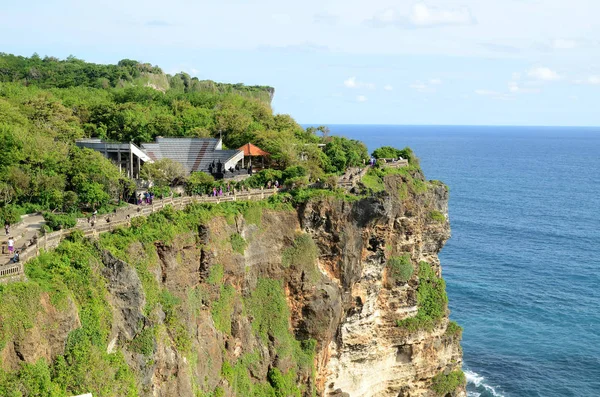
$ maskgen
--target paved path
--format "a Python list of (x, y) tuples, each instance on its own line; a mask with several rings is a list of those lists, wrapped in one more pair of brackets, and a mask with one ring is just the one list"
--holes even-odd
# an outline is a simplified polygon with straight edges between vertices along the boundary
[[(168, 205), (173, 205), (176, 209), (181, 209), (192, 202), (216, 203), (237, 200), (260, 200), (276, 193), (276, 189), (265, 190), (259, 189), (254, 189), (249, 191), (241, 191), (234, 194), (214, 197), (210, 196), (186, 196), (179, 198), (169, 198), (162, 200), (154, 200), (153, 205), (129, 205), (118, 208), (116, 212), (97, 216), (95, 222), (88, 222), (88, 218), (79, 218), (75, 227), (71, 229), (54, 232), (38, 238), (36, 243), (33, 238), (40, 235), (40, 229), (45, 222), (42, 215), (33, 214), (24, 216), (21, 222), (10, 230), (10, 235), (15, 239), (15, 248), (21, 252), (21, 263), (25, 262), (33, 256), (37, 256), (37, 252), (31, 252), (33, 248), (41, 247), (47, 249), (56, 245), (63, 237), (75, 229), (82, 230), (85, 235), (102, 233), (111, 230), (120, 225), (129, 224), (128, 220), (137, 216), (145, 216), (161, 209)], [(2, 266), (10, 265), (11, 256), (8, 254), (7, 243), (8, 238), (2, 229), (2, 235), (0, 239), (0, 246), (4, 246), (4, 253), (0, 255), (0, 273), (2, 273)], [(48, 245), (48, 240), (54, 240), (55, 244)], [(0, 277), (10, 274), (0, 274)], [(22, 251), (28, 246), (28, 250)]]
[(5, 235), (4, 230), (2, 230), (2, 236), (0, 239), (0, 244), (2, 247), (2, 254), (0, 257), (0, 264), (5, 264), (9, 262), (11, 258), (8, 253), (7, 245), (8, 237), (12, 236), (15, 241), (15, 246), (17, 250), (21, 250), (24, 247), (29, 246), (29, 242), (37, 235), (42, 226), (45, 222), (42, 215), (34, 214), (23, 216), (22, 221), (16, 226), (10, 228), (9, 236)]
[(368, 171), (371, 166), (367, 165), (363, 167), (354, 167), (348, 168), (344, 174), (338, 178), (338, 186), (346, 189), (351, 190), (361, 179)]

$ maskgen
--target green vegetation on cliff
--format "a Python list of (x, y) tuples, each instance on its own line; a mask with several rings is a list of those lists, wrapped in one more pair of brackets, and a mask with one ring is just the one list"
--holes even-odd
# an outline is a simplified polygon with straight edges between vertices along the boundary
[(449, 373), (441, 373), (435, 376), (432, 380), (432, 384), (431, 388), (440, 396), (446, 396), (454, 391), (458, 388), (466, 384), (466, 378), (462, 370), (457, 370)]
[(389, 280), (393, 282), (406, 282), (410, 279), (414, 272), (414, 268), (411, 262), (409, 254), (405, 254), (401, 256), (394, 256), (389, 258), (387, 263), (388, 275)]
[(398, 326), (403, 327), (411, 331), (422, 330), (432, 330), (446, 315), (448, 300), (445, 289), (445, 282), (442, 278), (437, 276), (430, 263), (425, 262), (421, 262), (418, 269), (419, 285), (417, 289), (417, 303), (418, 311), (417, 316), (398, 321)]

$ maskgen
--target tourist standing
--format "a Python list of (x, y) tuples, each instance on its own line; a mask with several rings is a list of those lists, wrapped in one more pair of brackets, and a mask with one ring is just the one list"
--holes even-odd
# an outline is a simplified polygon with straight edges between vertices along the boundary
[(10, 226), (8, 221), (5, 221), (4, 228), (5, 228), (5, 232), (8, 237), (9, 234), (9, 226)]
[(14, 251), (14, 240), (12, 236), (10, 236), (8, 240), (8, 247), (9, 255), (12, 255)]

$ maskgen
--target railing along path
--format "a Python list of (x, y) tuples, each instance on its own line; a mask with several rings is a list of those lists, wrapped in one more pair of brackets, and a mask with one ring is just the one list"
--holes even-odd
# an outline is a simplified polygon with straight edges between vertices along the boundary
[(98, 216), (94, 222), (85, 218), (79, 218), (75, 227), (69, 229), (56, 231), (31, 240), (17, 248), (20, 252), (20, 261), (16, 263), (9, 263), (5, 265), (0, 265), (0, 283), (22, 278), (24, 274), (24, 264), (29, 260), (38, 256), (41, 251), (57, 247), (62, 240), (78, 229), (87, 237), (111, 231), (123, 225), (129, 225), (132, 218), (141, 216), (145, 216), (162, 209), (169, 205), (178, 210), (183, 209), (188, 205), (194, 203), (217, 203), (236, 201), (262, 200), (276, 194), (278, 189), (261, 190), (257, 189), (218, 196), (184, 196), (176, 198), (167, 198), (160, 200), (153, 200), (153, 204), (137, 205), (131, 205), (117, 209), (115, 213)]

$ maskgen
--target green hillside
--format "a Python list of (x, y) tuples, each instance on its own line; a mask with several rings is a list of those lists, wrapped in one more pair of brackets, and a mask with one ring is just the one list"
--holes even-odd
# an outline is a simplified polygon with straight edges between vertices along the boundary
[[(271, 167), (282, 170), (295, 165), (303, 169), (290, 175), (303, 175), (315, 181), (326, 174), (343, 172), (347, 166), (361, 164), (367, 153), (362, 143), (341, 138), (326, 138), (316, 135), (317, 129), (305, 130), (288, 115), (273, 113), (269, 103), (274, 89), (266, 87), (224, 84), (199, 80), (182, 73), (172, 76), (164, 74), (159, 67), (130, 60), (122, 60), (116, 65), (103, 65), (88, 63), (73, 57), (63, 60), (35, 55), (29, 58), (0, 53), (0, 142), (0, 221), (15, 221), (18, 214), (40, 210), (72, 212), (97, 206), (105, 206), (131, 193), (133, 181), (129, 180), (98, 153), (79, 149), (73, 144), (77, 138), (98, 137), (106, 140), (137, 143), (153, 141), (156, 136), (183, 137), (223, 137), (224, 145), (234, 149), (250, 141), (271, 153)], [(324, 151), (316, 146), (320, 143), (327, 143)], [(300, 161), (300, 153), (304, 154), (305, 161)]]

